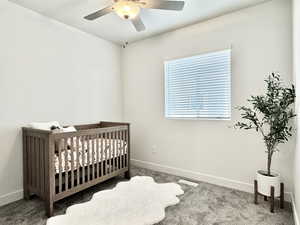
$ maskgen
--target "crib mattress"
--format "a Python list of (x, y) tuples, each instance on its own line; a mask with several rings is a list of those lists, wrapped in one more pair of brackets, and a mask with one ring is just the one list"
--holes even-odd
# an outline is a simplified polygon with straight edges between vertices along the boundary
[[(108, 140), (100, 139), (98, 144), (94, 141), (90, 140), (86, 141), (87, 140), (81, 140), (77, 141), (76, 138), (73, 138), (73, 148), (69, 149), (62, 149), (60, 155), (57, 153), (54, 160), (55, 164), (55, 172), (57, 173), (61, 172), (70, 171), (72, 166), (72, 159), (73, 161), (73, 165), (74, 171), (76, 168), (79, 161), (79, 167), (81, 167), (98, 163), (104, 160), (120, 156), (127, 154), (127, 142), (119, 139), (112, 139)], [(71, 141), (72, 140), (68, 139), (68, 144), (64, 146), (71, 146)], [(78, 155), (77, 152), (77, 147), (78, 149)], [(92, 147), (94, 143), (94, 148)]]

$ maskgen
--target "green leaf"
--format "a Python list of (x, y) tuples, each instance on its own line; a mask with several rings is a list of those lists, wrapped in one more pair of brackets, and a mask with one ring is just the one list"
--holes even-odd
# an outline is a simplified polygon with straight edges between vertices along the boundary
[(260, 132), (267, 147), (267, 151), (266, 152), (271, 154), (279, 150), (275, 147), (279, 144), (286, 143), (293, 134), (293, 127), (289, 121), (297, 115), (294, 112), (294, 105), (296, 96), (294, 84), (289, 87), (283, 86), (279, 73), (272, 73), (265, 79), (266, 87), (265, 94), (259, 95), (251, 95), (247, 101), (251, 107), (241, 106), (235, 108), (240, 111), (243, 121), (236, 123), (234, 127), (237, 128), (247, 130), (253, 129), (257, 132)]

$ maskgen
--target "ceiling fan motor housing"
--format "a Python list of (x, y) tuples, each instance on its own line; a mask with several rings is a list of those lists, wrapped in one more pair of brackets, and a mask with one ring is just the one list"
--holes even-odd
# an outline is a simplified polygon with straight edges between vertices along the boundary
[(147, 8), (165, 10), (171, 10), (180, 11), (184, 8), (185, 2), (181, 0), (173, 1), (175, 0), (155, 0), (152, 4), (152, 1), (140, 0), (110, 0), (114, 3), (112, 5), (104, 8), (86, 16), (84, 18), (88, 20), (94, 20), (105, 15), (109, 13), (114, 12), (121, 18), (127, 20), (131, 20), (131, 21), (135, 28), (139, 32), (145, 30), (145, 26), (142, 21), (139, 14), (140, 14), (141, 8)]
[(113, 7), (115, 12), (122, 18), (127, 20), (128, 19), (133, 19), (137, 17), (139, 15), (140, 11), (140, 6), (134, 1), (124, 0), (120, 0), (116, 2)]

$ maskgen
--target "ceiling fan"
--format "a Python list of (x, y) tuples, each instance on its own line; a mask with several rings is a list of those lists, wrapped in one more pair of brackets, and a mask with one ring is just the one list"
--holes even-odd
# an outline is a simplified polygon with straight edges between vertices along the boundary
[(185, 2), (183, 1), (176, 1), (154, 0), (150, 1), (144, 0), (113, 0), (113, 4), (84, 17), (87, 20), (94, 20), (109, 13), (114, 12), (123, 19), (130, 20), (138, 32), (142, 31), (146, 29), (144, 24), (141, 19), (140, 12), (141, 8), (159, 9), (164, 10), (174, 10), (179, 11), (183, 10)]

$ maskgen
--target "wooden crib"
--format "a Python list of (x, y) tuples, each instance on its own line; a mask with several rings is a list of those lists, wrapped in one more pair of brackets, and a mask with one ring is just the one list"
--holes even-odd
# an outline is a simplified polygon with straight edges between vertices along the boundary
[(126, 178), (130, 179), (130, 127), (128, 123), (101, 122), (97, 124), (79, 125), (75, 126), (77, 132), (55, 133), (48, 131), (23, 127), (23, 168), (24, 198), (29, 199), (31, 195), (35, 194), (45, 201), (46, 211), (48, 217), (53, 216), (53, 204), (57, 201), (106, 180), (124, 173)]

